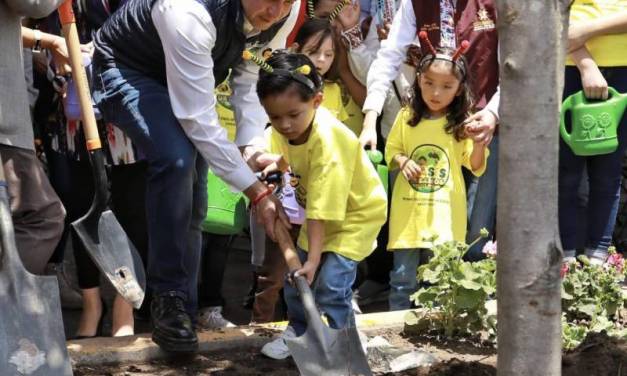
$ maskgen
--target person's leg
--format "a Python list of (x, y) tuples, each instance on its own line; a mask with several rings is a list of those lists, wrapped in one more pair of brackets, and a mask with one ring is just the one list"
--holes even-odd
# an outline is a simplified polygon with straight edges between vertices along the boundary
[[(579, 190), (586, 163), (586, 157), (576, 156), (560, 136), (559, 145), (559, 166), (558, 189), (558, 212), (560, 236), (565, 258), (571, 259), (576, 256), (576, 250), (578, 246), (578, 232), (581, 228), (581, 221), (580, 214), (585, 212), (581, 207), (581, 202), (579, 196)], [(565, 83), (563, 96), (564, 98), (582, 89), (579, 73), (576, 67), (566, 67), (564, 84)]]
[(355, 327), (355, 317), (351, 303), (352, 295), (352, 285), (355, 279), (358, 262), (349, 259), (333, 252), (325, 252), (322, 257), (320, 269), (312, 287), (316, 303), (327, 319), (329, 327), (336, 329), (342, 329), (348, 327)]
[[(478, 178), (472, 176), (467, 193), (468, 199), (468, 230), (466, 238), (467, 243), (469, 244), (479, 237), (481, 229), (486, 228), (493, 236), (495, 231), (496, 217), (497, 183), (499, 138), (496, 134), (489, 146), (490, 154), (487, 161), (487, 166), (483, 175)], [(489, 239), (480, 239), (477, 243), (470, 248), (466, 254), (465, 259), (473, 261), (484, 258), (482, 251), (483, 247)], [(473, 174), (465, 173), (467, 178)]]
[[(141, 257), (145, 269), (148, 263), (148, 237), (146, 211), (146, 182), (147, 164), (145, 160), (129, 164), (112, 165), (110, 171), (111, 195), (111, 208), (117, 219)], [(113, 318), (113, 324), (114, 334), (116, 328), (127, 327), (132, 323), (134, 328), (134, 319), (132, 315), (128, 316), (128, 308), (119, 302), (120, 310), (116, 310), (116, 301), (114, 301)], [(152, 297), (151, 291), (147, 288), (145, 297), (141, 307), (138, 311), (138, 319), (148, 319)]]
[[(627, 144), (627, 116), (623, 116), (619, 124), (618, 132), (619, 146), (615, 152), (608, 154), (588, 157), (589, 194), (588, 217), (588, 235), (586, 245), (586, 255), (601, 262), (607, 258), (607, 249), (611, 243), (619, 204), (622, 164)], [(609, 85), (621, 92), (627, 91), (627, 68), (605, 68), (602, 72)]]
[(394, 266), (390, 274), (390, 286), (389, 307), (390, 311), (408, 309), (411, 307), (410, 295), (416, 291), (418, 286), (417, 279), (417, 269), (420, 259), (421, 250), (413, 249), (407, 250), (393, 250)]
[[(277, 243), (266, 237), (264, 261), (262, 266), (257, 271), (257, 275), (255, 299), (253, 305), (253, 309), (251, 323), (262, 323), (275, 321), (275, 309), (280, 297), (280, 292), (283, 287), (283, 283), (288, 270), (282, 252)], [(297, 238), (300, 226), (293, 225), (293, 227), (290, 231), (293, 241)]]
[(221, 235), (202, 232), (203, 242), (201, 262), (201, 267), (198, 296), (198, 305), (199, 309), (210, 307), (224, 306), (225, 301), (222, 295), (222, 284), (230, 247), (233, 235)]
[(101, 108), (105, 119), (122, 129), (146, 156), (148, 163), (146, 195), (146, 214), (148, 221), (149, 255), (147, 274), (148, 287), (153, 291), (155, 298), (152, 303), (153, 338), (165, 351), (188, 351), (197, 349), (197, 340), (190, 315), (196, 301), (195, 290), (200, 246), (200, 218), (206, 209), (206, 200), (203, 208), (201, 202), (195, 203), (194, 198), (202, 198), (194, 183), (203, 180), (203, 172), (197, 173), (197, 151), (185, 134), (173, 113), (167, 88), (159, 82), (130, 70), (109, 69), (101, 73), (96, 81), (94, 97)]
[(0, 153), (7, 182), (16, 243), (24, 268), (34, 274), (42, 274), (61, 237), (64, 227), (65, 211), (58, 197), (52, 188), (36, 156), (34, 151), (4, 145), (0, 145)]
[(202, 232), (203, 242), (201, 262), (201, 270), (199, 279), (198, 296), (199, 307), (198, 322), (199, 327), (206, 329), (216, 329), (234, 326), (231, 322), (225, 319), (222, 315), (222, 311), (225, 301), (222, 295), (222, 287), (230, 246), (233, 236), (231, 235), (219, 235)]
[(187, 239), (188, 243), (187, 251), (184, 255), (184, 264), (188, 274), (188, 297), (187, 308), (193, 319), (195, 320), (198, 308), (198, 277), (200, 269), (201, 260), (202, 238), (202, 223), (206, 216), (207, 212), (207, 176), (209, 167), (204, 158), (196, 152), (195, 169), (193, 176), (193, 187), (192, 206), (190, 222)]

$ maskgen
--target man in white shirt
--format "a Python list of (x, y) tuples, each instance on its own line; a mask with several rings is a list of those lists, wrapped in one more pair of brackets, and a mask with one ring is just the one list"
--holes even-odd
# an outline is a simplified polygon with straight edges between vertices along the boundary
[[(259, 103), (255, 89), (258, 68), (240, 58), (244, 49), (256, 50), (283, 48), (297, 17), (299, 3), (292, 0), (137, 0), (125, 3), (102, 27), (94, 38), (95, 99), (106, 119), (123, 129), (146, 156), (149, 163), (146, 198), (149, 240), (148, 287), (155, 294), (151, 309), (153, 321), (153, 340), (164, 350), (174, 352), (196, 351), (198, 343), (192, 322), (197, 306), (196, 287), (201, 244), (200, 224), (204, 218), (207, 204), (206, 177), (208, 167), (233, 187), (242, 191), (250, 198), (259, 220), (263, 222), (269, 235), (274, 238), (274, 223), (278, 218), (290, 227), (280, 203), (263, 183), (258, 181), (252, 170), (259, 170), (272, 161), (272, 156), (263, 153), (263, 131), (268, 118)], [(234, 94), (231, 99), (234, 107), (237, 126), (236, 144), (229, 142), (215, 111), (215, 85), (230, 76)]]

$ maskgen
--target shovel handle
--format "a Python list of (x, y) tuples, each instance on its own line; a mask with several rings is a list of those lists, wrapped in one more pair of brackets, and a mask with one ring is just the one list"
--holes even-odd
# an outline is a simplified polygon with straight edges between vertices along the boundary
[(77, 90), (81, 110), (82, 122), (86, 138), (87, 149), (90, 151), (96, 150), (101, 148), (101, 142), (99, 136), (92, 104), (90, 91), (87, 78), (83, 64), (82, 53), (80, 49), (80, 43), (76, 26), (74, 14), (72, 7), (72, 0), (67, 0), (58, 8), (59, 17), (62, 24), (62, 29), (68, 50), (69, 54), (73, 80)]
[(293, 272), (302, 268), (302, 265), (291, 237), (287, 228), (283, 224), (280, 219), (277, 218), (275, 225), (275, 234), (280, 248), (282, 252), (287, 265), (290, 272)]

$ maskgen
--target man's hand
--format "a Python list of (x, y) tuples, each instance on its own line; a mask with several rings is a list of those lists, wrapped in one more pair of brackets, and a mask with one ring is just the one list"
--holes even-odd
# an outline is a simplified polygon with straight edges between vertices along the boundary
[(52, 54), (53, 59), (56, 69), (56, 73), (60, 75), (65, 75), (71, 73), (71, 68), (68, 50), (66, 44), (65, 39), (60, 37), (55, 37), (52, 41), (49, 49)]
[(344, 6), (344, 7), (336, 19), (337, 22), (341, 28), (341, 32), (347, 30), (353, 27), (359, 23), (360, 15), (360, 4), (358, 0), (352, 3)]
[(391, 23), (387, 22), (389, 23), (386, 23), (382, 26), (377, 26), (377, 32), (379, 41), (383, 41), (383, 40), (387, 39), (391, 27)]
[(363, 127), (362, 131), (359, 137), (359, 140), (362, 147), (370, 146), (371, 150), (375, 150), (377, 145), (377, 138), (376, 125), (378, 114), (374, 111), (367, 111), (364, 118)]
[(253, 208), (258, 223), (263, 224), (267, 234), (273, 241), (276, 241), (275, 226), (275, 222), (278, 217), (286, 228), (290, 229), (291, 225), (287, 216), (284, 211), (281, 203), (274, 195), (270, 194), (257, 203)]
[(483, 109), (472, 115), (464, 121), (466, 135), (472, 139), (476, 143), (487, 145), (491, 142), (497, 123), (497, 118), (492, 112), (486, 109)]

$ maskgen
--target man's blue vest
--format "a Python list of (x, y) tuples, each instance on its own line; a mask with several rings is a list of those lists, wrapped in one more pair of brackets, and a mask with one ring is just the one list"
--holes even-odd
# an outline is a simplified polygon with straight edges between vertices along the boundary
[[(166, 84), (165, 59), (160, 39), (151, 17), (151, 10), (157, 0), (133, 0), (127, 2), (108, 19), (97, 33), (94, 40), (95, 47), (94, 64), (102, 70), (115, 67), (133, 69)], [(263, 45), (269, 42), (276, 34), (285, 21), (279, 22), (268, 29), (248, 39), (243, 32), (244, 16), (240, 0), (196, 0), (206, 8), (210, 15), (217, 33), (215, 44), (212, 53), (214, 65), (213, 71), (216, 84), (221, 83), (228, 75), (230, 68), (234, 68), (241, 62), (243, 50), (247, 44)]]

